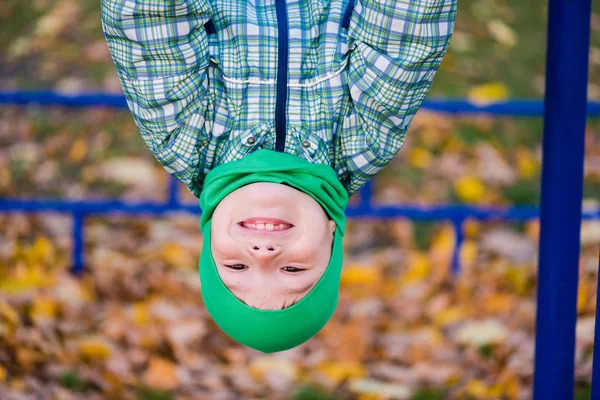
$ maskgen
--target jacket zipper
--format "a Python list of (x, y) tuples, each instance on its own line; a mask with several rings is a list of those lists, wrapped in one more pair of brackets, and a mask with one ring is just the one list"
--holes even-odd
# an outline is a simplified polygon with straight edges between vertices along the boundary
[(278, 27), (278, 63), (276, 89), (277, 87), (275, 117), (276, 133), (275, 150), (279, 152), (284, 152), (285, 148), (286, 134), (286, 114), (287, 92), (288, 58), (289, 41), (288, 34), (288, 24), (285, 0), (276, 0), (276, 11)]

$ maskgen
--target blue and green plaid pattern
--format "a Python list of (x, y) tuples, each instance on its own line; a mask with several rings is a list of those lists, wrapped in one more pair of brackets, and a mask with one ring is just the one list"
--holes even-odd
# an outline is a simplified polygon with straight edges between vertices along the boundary
[[(199, 196), (206, 173), (220, 164), (239, 159), (261, 148), (275, 149), (275, 106), (277, 90), (278, 28), (275, 0), (102, 0), (102, 21), (104, 31), (130, 110), (146, 144), (166, 170)], [(385, 166), (401, 148), (408, 127), (426, 95), (447, 48), (456, 19), (456, 0), (356, 0), (348, 28), (341, 25), (350, 0), (286, 0), (289, 38), (286, 131), (285, 151), (312, 162), (331, 165), (350, 194), (355, 192)], [(208, 34), (203, 25), (211, 19), (217, 32)]]

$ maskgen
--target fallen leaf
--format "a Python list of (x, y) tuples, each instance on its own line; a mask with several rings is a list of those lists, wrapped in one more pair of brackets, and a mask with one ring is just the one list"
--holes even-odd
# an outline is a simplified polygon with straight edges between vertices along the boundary
[(468, 203), (478, 203), (481, 199), (485, 191), (485, 187), (479, 179), (475, 177), (471, 176), (471, 177), (466, 176), (460, 178), (456, 181), (454, 185), (455, 191), (458, 197), (462, 200)]
[(500, 322), (494, 319), (489, 319), (482, 321), (468, 321), (457, 329), (453, 337), (456, 342), (462, 344), (480, 346), (505, 342), (509, 334), (509, 330)]
[(507, 25), (502, 21), (498, 19), (495, 19), (488, 22), (487, 26), (489, 31), (492, 35), (496, 41), (510, 48), (514, 47), (518, 42), (518, 38), (514, 30)]
[(427, 255), (422, 253), (416, 252), (412, 252), (409, 257), (407, 270), (401, 275), (400, 281), (402, 285), (409, 285), (423, 280), (429, 275), (430, 271), (430, 266), (429, 261)]
[(432, 164), (433, 158), (430, 152), (426, 148), (422, 147), (414, 147), (410, 152), (408, 156), (409, 164), (417, 168), (423, 168), (423, 169), (427, 168)]
[(334, 384), (337, 384), (343, 380), (348, 379), (361, 378), (365, 376), (367, 372), (362, 364), (357, 362), (346, 362), (330, 361), (322, 364), (318, 367), (319, 371)]
[(398, 400), (409, 399), (412, 393), (409, 387), (405, 385), (397, 383), (389, 383), (378, 381), (371, 379), (353, 379), (350, 384), (350, 389), (354, 392), (363, 395), (369, 395), (380, 396), (385, 399), (389, 398)]
[(341, 280), (341, 286), (356, 285), (371, 285), (379, 282), (380, 278), (380, 273), (378, 269), (374, 267), (370, 266), (358, 265), (352, 265), (348, 266), (345, 266), (342, 271)]
[(83, 357), (87, 359), (105, 359), (109, 357), (111, 353), (111, 347), (110, 343), (100, 336), (87, 336), (77, 340), (77, 347), (79, 354)]
[(17, 311), (6, 302), (1, 299), (0, 300), (0, 315), (10, 323), (14, 325), (18, 324), (20, 321), (19, 315)]
[(170, 361), (163, 358), (155, 357), (151, 357), (148, 368), (143, 375), (142, 380), (147, 386), (163, 390), (173, 390), (179, 386), (179, 380), (176, 369), (176, 365)]
[(474, 87), (469, 90), (467, 96), (470, 101), (476, 104), (480, 105), (484, 105), (500, 101), (505, 100), (509, 97), (509, 93), (508, 89), (505, 84), (498, 82), (493, 82), (485, 84), (479, 85)]
[(88, 151), (87, 144), (86, 140), (81, 138), (77, 138), (73, 143), (70, 150), (68, 155), (69, 159), (74, 163), (78, 163), (82, 162), (86, 155)]

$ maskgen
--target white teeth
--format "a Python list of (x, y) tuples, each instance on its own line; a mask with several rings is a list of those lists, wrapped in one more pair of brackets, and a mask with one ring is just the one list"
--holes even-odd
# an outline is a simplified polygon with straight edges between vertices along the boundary
[(291, 228), (291, 225), (287, 224), (283, 224), (261, 223), (256, 224), (250, 223), (242, 223), (242, 227), (243, 226), (248, 229), (261, 230), (275, 231), (284, 230)]

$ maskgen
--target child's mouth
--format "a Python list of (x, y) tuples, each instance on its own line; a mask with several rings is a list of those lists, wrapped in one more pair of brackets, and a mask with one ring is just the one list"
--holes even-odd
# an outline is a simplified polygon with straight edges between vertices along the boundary
[(289, 222), (278, 219), (270, 218), (251, 218), (244, 220), (237, 224), (247, 229), (267, 231), (282, 231), (287, 230), (295, 226)]

